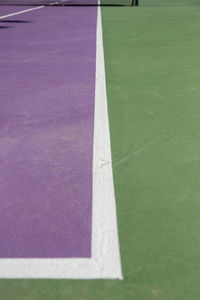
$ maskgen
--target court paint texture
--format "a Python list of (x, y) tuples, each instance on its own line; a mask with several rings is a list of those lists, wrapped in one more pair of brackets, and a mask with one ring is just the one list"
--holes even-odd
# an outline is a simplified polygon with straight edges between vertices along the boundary
[[(59, 7), (54, 8), (41, 6), (36, 10), (20, 10), (8, 15), (0, 15), (6, 23), (21, 24), (21, 31), (17, 27), (3, 37), (5, 54), (2, 66), (6, 71), (2, 77), (2, 130), (1, 147), (2, 151), (1, 178), (2, 184), (1, 199), (1, 231), (2, 243), (0, 249), (0, 278), (71, 278), (75, 279), (112, 278), (122, 278), (116, 218), (116, 212), (113, 185), (109, 131), (102, 40), (102, 29), (100, 11), (97, 7), (87, 7), (84, 14), (81, 8), (69, 8), (67, 17), (63, 8)], [(20, 21), (15, 20), (16, 14), (21, 16)]]
[(199, 299), (199, 269), (198, 264), (199, 252), (199, 166), (198, 162), (199, 148), (199, 51), (200, 47), (199, 36), (200, 32), (198, 6), (197, 1), (141, 1), (141, 8), (102, 8), (102, 15), (107, 87), (115, 189), (118, 212), (119, 231), (124, 281), (78, 281), (2, 280), (0, 284), (1, 294), (11, 300), (14, 293), (17, 299), (52, 299), (58, 298), (83, 299), (162, 299), (166, 300)]

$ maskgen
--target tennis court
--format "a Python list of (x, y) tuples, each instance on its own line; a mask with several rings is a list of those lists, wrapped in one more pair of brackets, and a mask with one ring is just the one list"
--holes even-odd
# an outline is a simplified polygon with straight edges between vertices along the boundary
[(200, 39), (199, 3), (195, 0), (189, 3), (185, 0), (163, 1), (153, 0), (136, 2), (122, 1), (99, 2), (92, 0), (83, 4), (79, 2), (55, 3), (40, 1), (34, 3), (15, 0), (0, 0), (0, 105), (0, 274), (0, 290), (2, 299), (78, 299), (195, 300), (200, 297), (199, 282), (199, 199), (200, 191), (198, 182), (200, 177), (199, 156), (199, 106), (200, 86), (199, 59)]

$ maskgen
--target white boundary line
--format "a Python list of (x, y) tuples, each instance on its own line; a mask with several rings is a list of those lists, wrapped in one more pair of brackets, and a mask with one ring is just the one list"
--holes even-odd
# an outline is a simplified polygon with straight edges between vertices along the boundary
[[(36, 10), (40, 9), (45, 7), (45, 5), (41, 5), (41, 6), (36, 7), (20, 11), (9, 14), (2, 16), (0, 16), (0, 19), (3, 19), (11, 17), (17, 15), (25, 13)], [(49, 3), (48, 6), (53, 6), (53, 5), (61, 3), (65, 1), (66, 0), (60, 0), (60, 1)], [(26, 4), (23, 5), (26, 6)]]
[(111, 157), (110, 138), (108, 118), (104, 59), (102, 33), (101, 14), (100, 6), (98, 7), (97, 30), (96, 73), (95, 106), (94, 140), (93, 167), (93, 201), (92, 224), (92, 258), (40, 259), (0, 259), (0, 278), (52, 278), (56, 279), (60, 278), (71, 279), (122, 279), (121, 263), (120, 256), (118, 236), (115, 199), (114, 192)]
[[(42, 6), (40, 6), (24, 10), (9, 14), (2, 16), (0, 16), (0, 19), (3, 19), (11, 17), (17, 15), (32, 11), (40, 9), (46, 7), (44, 5)], [(25, 4), (24, 6), (26, 6)]]

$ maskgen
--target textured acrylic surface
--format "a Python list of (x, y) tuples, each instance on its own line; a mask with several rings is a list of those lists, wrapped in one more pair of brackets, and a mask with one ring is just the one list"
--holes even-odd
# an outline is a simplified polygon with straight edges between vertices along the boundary
[(97, 281), (40, 280), (0, 280), (0, 289), (2, 298), (12, 300), (14, 295), (15, 299), (24, 300), (30, 299), (49, 300), (59, 299), (116, 300), (200, 300), (199, 280), (200, 276), (199, 264), (200, 242), (199, 225), (200, 193), (199, 183), (200, 179), (199, 156), (200, 142), (199, 133), (200, 123), (199, 119), (200, 103), (200, 63), (199, 55), (200, 51), (199, 0), (141, 0), (139, 8), (102, 8), (107, 83), (115, 188), (118, 211), (120, 242), (124, 280), (120, 281), (101, 280)]
[[(0, 257), (89, 257), (91, 253), (91, 217), (92, 183), (92, 166), (94, 107), (96, 34), (96, 8), (87, 8), (87, 14), (83, 14), (81, 8), (64, 10), (60, 8), (45, 8), (5, 20), (0, 23), (10, 28), (3, 28), (0, 33), (1, 45), (1, 68), (0, 79), (1, 83), (0, 98), (1, 113), (0, 150), (0, 199), (1, 203), (0, 216)], [(5, 9), (1, 6), (1, 16)]]

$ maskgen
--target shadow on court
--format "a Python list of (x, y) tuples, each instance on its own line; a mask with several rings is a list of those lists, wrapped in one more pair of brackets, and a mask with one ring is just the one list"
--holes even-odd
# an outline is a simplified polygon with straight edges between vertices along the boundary
[[(21, 20), (0, 20), (0, 24), (2, 23), (5, 24), (11, 24), (13, 23), (18, 24), (23, 23), (21, 24), (28, 23), (32, 23), (31, 21)], [(14, 27), (12, 26), (4, 25), (0, 25), (0, 30), (1, 29), (10, 29)]]
[(0, 29), (7, 29), (12, 28), (12, 26), (0, 26)]
[(31, 21), (19, 20), (0, 20), (0, 23), (33, 23)]

